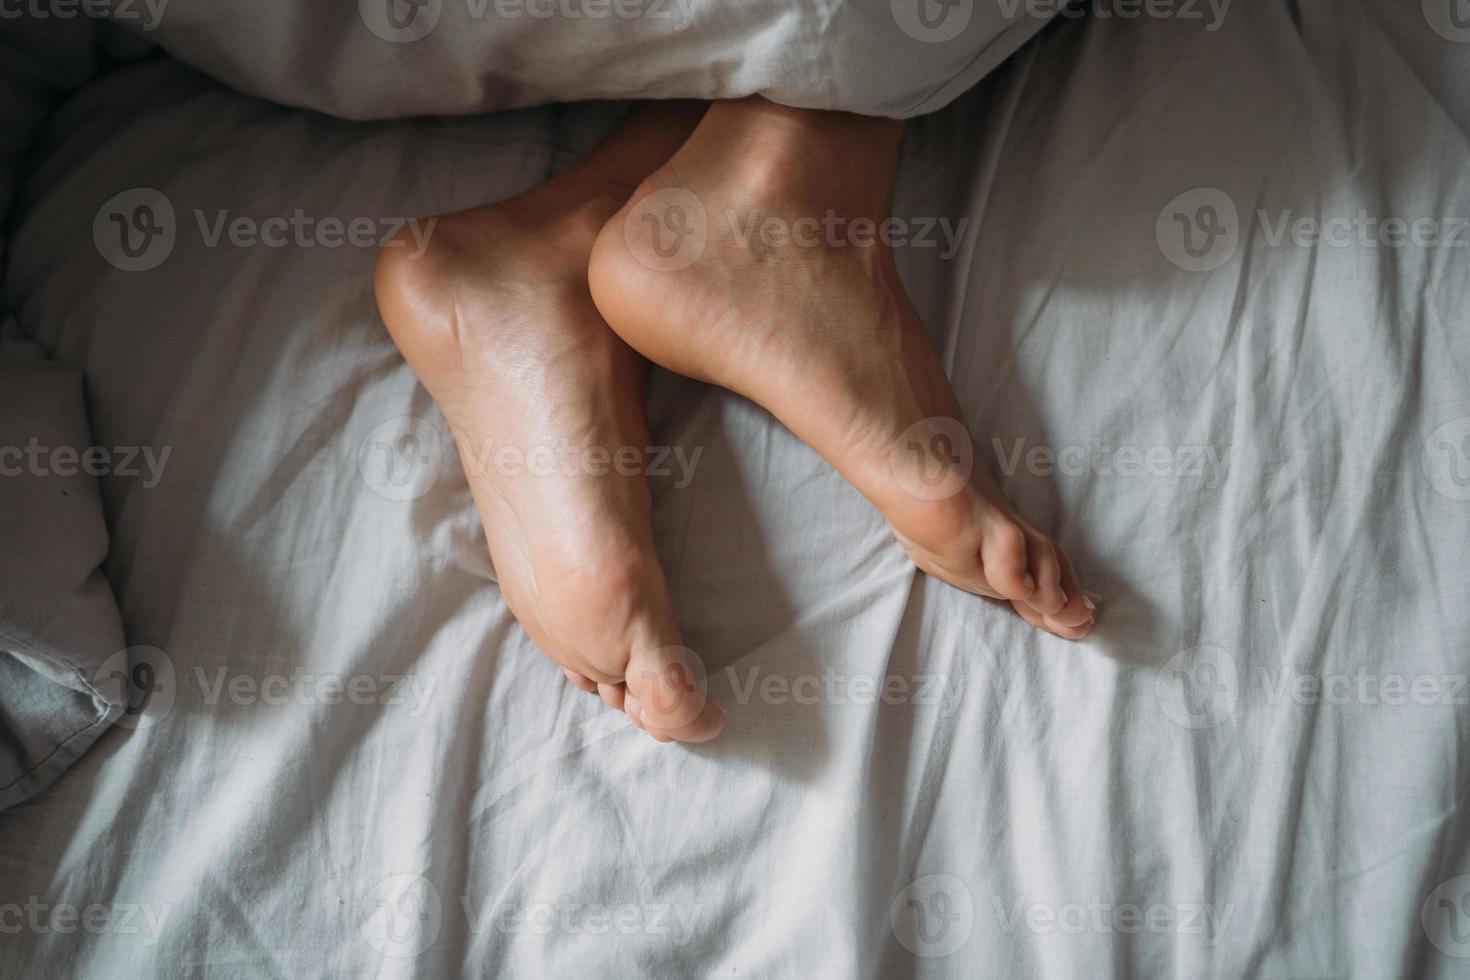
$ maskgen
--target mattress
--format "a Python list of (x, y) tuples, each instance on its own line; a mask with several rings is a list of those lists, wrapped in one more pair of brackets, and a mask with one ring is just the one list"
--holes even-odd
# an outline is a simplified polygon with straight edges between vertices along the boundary
[[(763, 410), (718, 389), (656, 371), (648, 405), (654, 440), (696, 462), (652, 479), (656, 536), (682, 628), (730, 722), (704, 746), (658, 745), (566, 681), (507, 613), (444, 421), (394, 348), (375, 310), (370, 280), (376, 242), (411, 219), (505, 197), (540, 183), (594, 144), (626, 106), (589, 102), (470, 117), (350, 122), (245, 97), (164, 56), (122, 62), (56, 106), (20, 173), (4, 273), (4, 309), (53, 359), (81, 370), (95, 443), (151, 451), (157, 469), (97, 478), (111, 543), (104, 566), (125, 628), (132, 709), (47, 790), (0, 813), (0, 976), (1453, 977), (1470, 970), (1470, 817), (1467, 813), (1470, 646), (1470, 48), (1432, 3), (1302, 1), (1234, 5), (1220, 23), (1164, 14), (1059, 19), (966, 96), (907, 128), (895, 213), (933, 231), (899, 248), (901, 270), (1003, 490), (1026, 516), (1056, 535), (1103, 598), (1097, 631), (1075, 645), (1031, 629), (1003, 608), (918, 574), (865, 501)], [(95, 233), (99, 215), (143, 205), (173, 216), (159, 249), (125, 261)]]

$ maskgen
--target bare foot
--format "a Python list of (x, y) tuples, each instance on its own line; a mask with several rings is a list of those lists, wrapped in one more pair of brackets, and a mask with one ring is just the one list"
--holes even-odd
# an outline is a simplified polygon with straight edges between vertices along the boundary
[(1085, 636), (1094, 624), (1095, 597), (1085, 594), (1066, 555), (1056, 543), (1016, 513), (974, 457), (973, 442), (941, 363), (902, 287), (890, 249), (850, 219), (866, 217), (876, 229), (887, 215), (901, 128), (892, 121), (780, 107), (759, 98), (715, 104), (683, 147), (647, 179), (598, 236), (589, 269), (590, 291), (607, 322), (631, 347), (672, 371), (720, 384), (766, 407), (877, 505), (918, 567), (964, 590), (1009, 601), (1026, 621), (1070, 639)]
[(501, 590), (512, 612), (539, 646), (564, 667), (569, 681), (604, 698), (659, 740), (704, 741), (719, 732), (725, 715), (696, 688), (651, 535), (650, 497), (641, 469), (649, 441), (644, 412), (645, 362), (608, 328), (591, 301), (584, 272), (595, 236), (629, 189), (602, 181), (610, 153), (594, 156), (550, 183), (512, 200), (440, 217), (427, 251), (415, 259), (408, 248), (384, 248), (374, 276), (378, 302), (390, 334), (452, 427), (486, 534)]

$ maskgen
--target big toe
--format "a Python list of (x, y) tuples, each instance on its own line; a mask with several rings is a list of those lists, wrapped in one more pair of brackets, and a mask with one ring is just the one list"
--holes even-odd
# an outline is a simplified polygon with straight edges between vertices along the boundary
[[(1084, 591), (1076, 576), (1066, 552), (1056, 543), (1048, 541), (1050, 548), (1048, 559), (1055, 562), (1054, 566), (1035, 572), (1038, 578), (1042, 575), (1057, 575), (1056, 585), (1038, 589), (1029, 601), (1012, 600), (1012, 606), (1019, 615), (1033, 625), (1067, 639), (1082, 639), (1090, 633), (1095, 624), (1097, 609), (1097, 596)], [(1046, 612), (1042, 611), (1038, 604), (1046, 596)]]
[(511, 607), (539, 645), (561, 663), (570, 682), (584, 690), (596, 691), (611, 709), (623, 711), (640, 728), (659, 740), (704, 741), (716, 735), (724, 724), (724, 714), (705, 694), (704, 672), (698, 656), (683, 646), (664, 577), (646, 528), (621, 534), (612, 533), (604, 514), (598, 542), (583, 541), (580, 560), (543, 558), (529, 578), (538, 582), (539, 596), (514, 595)]
[(1084, 592), (1066, 551), (1047, 535), (1014, 514), (1007, 505), (993, 503), (987, 494), (970, 489), (946, 501), (928, 501), (927, 510), (910, 507), (901, 509), (908, 521), (903, 526), (891, 520), (897, 535), (921, 569), (963, 590), (1009, 601), (1029, 623), (1071, 639), (1081, 638), (1090, 630), (1095, 614), (1095, 601)]
[(635, 651), (630, 659), (626, 676), (628, 699), (635, 704), (638, 712), (637, 718), (650, 734), (686, 742), (701, 742), (712, 738), (722, 730), (725, 722), (724, 711), (706, 695), (705, 673), (696, 653), (679, 644), (664, 644), (657, 646), (645, 646)]

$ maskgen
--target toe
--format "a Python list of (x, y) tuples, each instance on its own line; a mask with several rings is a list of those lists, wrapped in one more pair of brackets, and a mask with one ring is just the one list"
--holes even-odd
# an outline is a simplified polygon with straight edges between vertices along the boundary
[(1054, 543), (1038, 531), (1030, 530), (1027, 534), (1027, 556), (1030, 571), (1036, 584), (1034, 594), (1027, 599), (1028, 604), (1045, 616), (1054, 617), (1061, 613), (1069, 604), (1069, 596), (1062, 583), (1062, 567)]
[(688, 649), (677, 644), (641, 648), (630, 657), (626, 679), (629, 699), (636, 697), (642, 708), (644, 722), (667, 733), (685, 729), (704, 719), (708, 722), (714, 721), (716, 716), (706, 711), (708, 700), (701, 686), (703, 678), (698, 675)]
[(621, 683), (600, 683), (596, 685), (596, 689), (606, 704), (615, 711), (623, 711), (625, 707), (626, 687)]
[(1043, 616), (1048, 628), (1062, 635), (1085, 635), (1093, 626), (1093, 615), (1080, 600), (1072, 600), (1058, 614)]
[(1052, 627), (1047, 623), (1045, 617), (1023, 601), (1012, 601), (1011, 606), (1020, 617), (1031, 625), (1045, 631), (1052, 631)]
[(667, 743), (675, 740), (675, 735), (667, 733), (649, 725), (645, 713), (644, 707), (636, 696), (627, 692), (622, 699), (623, 709), (635, 726), (660, 743)]
[[(718, 732), (724, 714), (708, 710), (698, 658), (684, 647), (652, 541), (645, 529), (609, 528), (606, 523), (590, 546), (579, 549), (580, 560), (568, 572), (569, 560), (544, 556), (537, 575), (542, 599), (536, 606), (540, 620), (552, 624), (545, 632), (557, 651), (557, 658), (572, 671), (597, 683), (597, 690), (611, 709), (624, 711), (640, 728), (679, 740), (703, 740)], [(626, 513), (614, 517), (630, 521)]]
[(662, 735), (667, 737), (659, 740), (674, 740), (682, 742), (703, 742), (712, 739), (723, 729), (726, 717), (722, 708), (712, 700), (706, 700), (705, 705), (699, 716), (688, 725), (670, 730), (650, 726), (646, 729), (656, 738)]
[(635, 726), (642, 730), (647, 730), (643, 720), (641, 703), (637, 697), (626, 690), (621, 700), (621, 707)]
[(1090, 622), (1079, 628), (1064, 627), (1048, 621), (1045, 628), (1064, 639), (1073, 640), (1080, 640), (1084, 638), (1090, 633), (1092, 626)]
[(1056, 545), (1055, 550), (1059, 563), (1061, 576), (1061, 587), (1069, 597), (1065, 605), (1055, 612), (1046, 614), (1049, 626), (1063, 635), (1069, 635), (1063, 630), (1083, 636), (1090, 630), (1095, 618), (1095, 600), (1084, 591), (1077, 577), (1069, 558), (1061, 547)]
[(584, 692), (593, 693), (597, 692), (598, 686), (594, 681), (587, 677), (575, 672), (568, 668), (563, 667), (563, 674), (570, 683)]
[(1011, 606), (1019, 616), (1034, 627), (1054, 634), (1068, 640), (1075, 640), (1082, 639), (1090, 632), (1092, 624), (1089, 622), (1078, 628), (1064, 626), (1039, 613), (1027, 603), (1021, 602), (1012, 602)]
[(1029, 566), (1027, 537), (1018, 525), (1007, 520), (997, 519), (983, 532), (981, 553), (984, 578), (990, 589), (1009, 600), (1025, 602), (1030, 600), (1037, 588), (1037, 582)]

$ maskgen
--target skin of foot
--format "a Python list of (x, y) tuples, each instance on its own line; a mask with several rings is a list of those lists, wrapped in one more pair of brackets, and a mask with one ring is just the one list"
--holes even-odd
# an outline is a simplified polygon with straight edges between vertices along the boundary
[(1085, 636), (1094, 625), (1097, 597), (1083, 590), (1064, 549), (1014, 511), (976, 458), (957, 398), (898, 276), (892, 252), (875, 232), (888, 216), (902, 124), (838, 113), (790, 109), (756, 98), (714, 104), (678, 152), (646, 178), (597, 236), (588, 272), (591, 295), (606, 321), (632, 348), (671, 371), (724, 386), (762, 405), (827, 460), (879, 509), (918, 568), (963, 590), (1007, 601), (1031, 624), (1071, 640)]
[(453, 432), (487, 539), (500, 588), (510, 609), (538, 646), (562, 666), (570, 683), (601, 696), (657, 740), (703, 741), (719, 733), (725, 714), (697, 688), (652, 540), (649, 490), (641, 470), (648, 439), (643, 388), (648, 364), (609, 329), (590, 299), (585, 272), (595, 236), (632, 187), (612, 179), (636, 165), (647, 141), (637, 128), (667, 129), (670, 120), (639, 119), (633, 133), (549, 183), (508, 201), (442, 216), (423, 255), (392, 245), (380, 251), (374, 288), (386, 327), (409, 364), (437, 404)]

